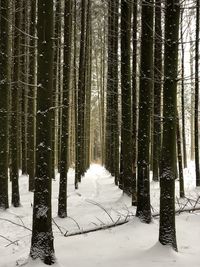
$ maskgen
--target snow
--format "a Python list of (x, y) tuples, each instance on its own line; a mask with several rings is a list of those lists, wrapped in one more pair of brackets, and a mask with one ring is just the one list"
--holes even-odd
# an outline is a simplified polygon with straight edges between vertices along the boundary
[[(142, 223), (134, 216), (135, 212), (135, 208), (131, 206), (130, 198), (122, 194), (121, 190), (116, 187), (114, 183), (114, 179), (104, 168), (97, 164), (93, 164), (86, 174), (81, 183), (78, 190), (74, 190), (74, 170), (70, 169), (68, 175), (68, 218), (62, 219), (57, 217), (59, 174), (56, 175), (56, 179), (53, 183), (52, 203), (53, 209), (53, 228), (55, 240), (55, 250), (57, 261), (54, 267), (113, 267), (130, 266), (141, 267), (145, 266), (154, 267), (158, 266), (167, 267), (171, 266), (180, 267), (190, 266), (195, 267), (200, 267), (200, 260), (199, 256), (200, 252), (199, 240), (200, 234), (200, 213), (182, 213), (176, 217), (177, 233), (178, 253), (174, 252), (171, 248), (160, 245), (158, 241), (159, 222), (156, 216), (152, 223), (148, 225)], [(32, 261), (29, 257), (31, 235), (33, 194), (28, 191), (28, 177), (20, 175), (21, 207), (17, 208), (11, 207), (6, 211), (0, 210), (0, 267), (12, 267), (16, 266), (39, 267), (45, 267), (40, 261)], [(178, 182), (176, 182), (177, 208), (183, 207), (187, 202), (187, 206), (192, 206), (199, 195), (199, 189), (195, 189), (194, 172), (194, 163), (190, 163), (189, 168), (184, 170), (186, 196), (195, 201), (183, 200), (178, 199)], [(123, 225), (105, 230), (75, 236), (65, 237), (64, 234), (94, 228), (98, 226), (107, 225), (117, 221), (129, 219), (129, 222)], [(151, 181), (151, 203), (153, 207), (153, 213), (159, 212), (159, 184), (155, 182)]]

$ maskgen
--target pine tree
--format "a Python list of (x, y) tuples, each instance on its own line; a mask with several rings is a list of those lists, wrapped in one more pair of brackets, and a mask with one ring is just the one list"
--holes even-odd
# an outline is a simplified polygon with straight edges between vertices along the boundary
[(27, 151), (28, 149), (27, 156), (27, 169), (29, 176), (29, 191), (33, 191), (34, 190), (35, 168), (35, 147), (36, 137), (35, 139), (36, 131), (36, 107), (35, 109), (36, 103), (36, 86), (37, 80), (36, 73), (37, 59), (36, 55), (37, 51), (36, 44), (37, 46), (36, 35), (36, 11), (37, 1), (31, 1), (30, 8), (30, 45), (29, 68), (29, 74), (30, 72), (29, 78), (28, 99), (27, 108), (28, 112), (27, 125)]
[(21, 32), (18, 30), (21, 29), (22, 23), (22, 0), (20, 0), (14, 3), (13, 9), (15, 10), (14, 23), (13, 49), (14, 60), (13, 61), (13, 81), (11, 89), (11, 101), (12, 105), (11, 124), (11, 129), (10, 133), (11, 137), (10, 140), (11, 162), (11, 169), (10, 176), (12, 183), (12, 202), (13, 206), (18, 207), (20, 206), (19, 183), (19, 177), (20, 153), (21, 138), (20, 135), (20, 115), (19, 113), (20, 109), (19, 104), (20, 106), (21, 96), (20, 92), (21, 90), (20, 79), (21, 63), (20, 56), (21, 48), (20, 50), (21, 40)]
[(139, 96), (139, 112), (138, 135), (138, 166), (137, 201), (138, 203), (136, 215), (138, 217), (143, 221), (147, 223), (151, 222), (150, 192), (149, 176), (150, 168), (149, 170), (150, 162), (150, 123), (151, 107), (152, 85), (153, 87), (152, 79), (153, 57), (153, 2), (150, 0), (142, 2), (142, 18), (141, 51), (140, 81)]
[(9, 37), (10, 31), (10, 11), (11, 7), (10, 2), (6, 0), (2, 0), (0, 3), (0, 70), (1, 68), (0, 77), (0, 119), (0, 152), (1, 150), (0, 157), (0, 208), (6, 209), (9, 207), (8, 200), (8, 133), (9, 135), (8, 128), (8, 120), (10, 85), (11, 72), (10, 74), (11, 67), (10, 56), (11, 45), (11, 41)]
[(83, 158), (84, 152), (84, 125), (85, 103), (85, 52), (86, 36), (85, 32), (86, 16), (86, 2), (87, 1), (83, 0), (81, 2), (81, 29), (80, 46), (79, 67), (78, 88), (78, 96), (77, 117), (77, 143), (76, 164), (75, 168), (76, 176), (76, 180), (81, 181), (81, 177), (84, 173), (84, 162)]
[(199, 113), (198, 115), (199, 109), (199, 65), (199, 7), (200, 5), (199, 0), (197, 0), (196, 3), (196, 32), (195, 51), (195, 116), (194, 120), (195, 134), (195, 161), (196, 181), (196, 186), (200, 186), (200, 176), (199, 157)]
[(182, 8), (181, 15), (181, 31), (180, 36), (181, 34), (181, 56), (182, 54), (181, 61), (181, 67), (182, 71), (181, 71), (182, 76), (181, 85), (181, 98), (182, 106), (181, 104), (182, 112), (182, 140), (183, 152), (183, 156), (184, 168), (187, 168), (187, 157), (186, 142), (185, 125), (186, 125), (185, 120), (185, 86), (184, 79), (185, 79), (184, 75), (185, 71), (184, 70), (185, 52), (184, 48), (183, 29), (184, 11)]
[(53, 0), (38, 0), (38, 20), (37, 24), (38, 38), (38, 60), (37, 77), (38, 81), (37, 100), (36, 144), (36, 161), (35, 184), (34, 198), (32, 235), (30, 255), (34, 260), (38, 258), (49, 266), (55, 262), (52, 227), (51, 200), (51, 144), (51, 122), (52, 114), (51, 110), (52, 104), (53, 69), (53, 32), (54, 24), (53, 15), (54, 9)]
[(133, 27), (132, 25), (133, 31), (132, 38), (133, 38), (132, 42), (133, 48), (132, 70), (132, 127), (133, 141), (132, 139), (133, 145), (133, 183), (132, 190), (133, 188), (132, 197), (132, 204), (136, 206), (137, 201), (136, 184), (136, 178), (137, 154), (137, 98), (138, 100), (137, 92), (138, 88), (137, 87), (137, 40), (137, 28), (138, 30), (137, 21), (137, 17), (138, 11), (137, 4), (137, 0), (134, 0), (133, 3)]
[(154, 99), (153, 130), (153, 180), (158, 182), (159, 174), (160, 152), (161, 148), (161, 102), (162, 80), (162, 37), (161, 16), (161, 0), (156, 0), (155, 3), (155, 21), (154, 54)]
[(130, 56), (130, 48), (131, 26), (131, 6), (129, 1), (122, 0), (121, 5), (121, 93), (122, 97), (121, 104), (122, 102), (121, 133), (121, 144), (120, 167), (120, 179), (122, 186), (124, 192), (130, 195), (132, 194), (133, 179), (132, 168), (132, 128), (131, 105), (131, 79)]
[(179, 0), (167, 0), (165, 7), (165, 32), (164, 67), (164, 75), (163, 98), (163, 128), (162, 149), (160, 173), (160, 217), (159, 240), (161, 244), (170, 246), (177, 250), (175, 220), (175, 180), (177, 167), (176, 142), (177, 114), (177, 78), (178, 56), (178, 45), (179, 25), (180, 7)]
[(62, 119), (61, 140), (61, 144), (60, 167), (60, 183), (59, 192), (58, 213), (59, 217), (63, 218), (67, 216), (67, 183), (68, 161), (68, 141), (69, 135), (68, 137), (69, 129), (69, 97), (70, 85), (71, 63), (71, 46), (72, 24), (72, 11), (71, 0), (65, 0), (65, 21), (64, 26), (65, 24), (64, 30), (65, 28), (64, 37), (64, 57), (63, 80), (63, 98)]

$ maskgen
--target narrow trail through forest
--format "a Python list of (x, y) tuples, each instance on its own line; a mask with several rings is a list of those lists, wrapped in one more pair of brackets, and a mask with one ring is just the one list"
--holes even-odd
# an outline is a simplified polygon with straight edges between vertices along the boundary
[[(68, 208), (68, 218), (62, 219), (57, 216), (58, 202), (59, 174), (56, 175), (56, 179), (52, 181), (52, 199), (53, 229), (55, 240), (56, 254), (63, 266), (88, 266), (94, 267), (99, 266), (120, 266), (120, 262), (124, 264), (124, 257), (127, 257), (127, 266), (145, 266), (140, 256), (147, 249), (149, 258), (153, 263), (156, 257), (154, 250), (161, 249), (153, 246), (157, 243), (158, 227), (158, 218), (156, 218), (150, 226), (142, 224), (135, 217), (131, 221), (124, 225), (104, 231), (88, 234), (84, 234), (80, 236), (65, 237), (64, 234), (76, 233), (110, 225), (120, 220), (125, 220), (127, 217), (135, 214), (135, 207), (131, 207), (131, 199), (123, 193), (114, 183), (114, 179), (105, 168), (97, 164), (92, 164), (90, 168), (82, 179), (78, 190), (74, 190), (74, 170), (70, 169), (68, 173), (68, 196), (67, 200)], [(33, 194), (28, 191), (28, 177), (20, 175), (21, 207), (17, 208), (11, 207), (5, 211), (0, 210), (0, 253), (4, 259), (1, 267), (14, 267), (17, 260), (22, 258), (22, 262), (28, 256), (30, 244), (32, 223), (32, 212)], [(194, 247), (197, 237), (200, 233), (198, 218), (200, 216), (193, 216), (187, 213), (177, 217), (177, 225), (178, 237), (181, 253), (191, 252), (195, 251), (199, 253)], [(185, 178), (186, 198), (182, 200), (178, 198), (179, 191), (178, 189), (179, 181), (176, 182), (176, 208), (195, 206), (195, 201), (200, 194), (193, 181), (193, 163), (191, 163), (191, 168), (186, 169), (184, 174)], [(151, 181), (151, 192), (152, 212), (159, 212), (159, 183)], [(162, 266), (169, 266), (169, 260), (165, 256), (164, 261), (160, 258), (156, 264), (162, 262)], [(188, 224), (193, 226), (197, 234), (192, 237), (188, 228)], [(131, 251), (135, 249), (134, 256), (138, 265), (133, 265), (133, 259), (130, 259)], [(177, 257), (173, 253), (170, 265), (173, 261), (175, 266), (180, 266), (175, 264)], [(90, 251), (91, 255), (91, 263), (88, 263), (89, 259), (86, 251)], [(80, 259), (74, 256), (78, 251)], [(185, 261), (181, 259), (181, 264)], [(66, 261), (70, 265), (65, 265)], [(120, 257), (116, 256), (121, 253)]]

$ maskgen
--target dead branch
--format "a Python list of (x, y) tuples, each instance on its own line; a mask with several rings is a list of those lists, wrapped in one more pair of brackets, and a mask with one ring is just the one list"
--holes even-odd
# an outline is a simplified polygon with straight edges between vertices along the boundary
[(24, 225), (19, 224), (7, 219), (1, 218), (0, 219), (0, 220), (5, 221), (20, 227), (24, 227), (23, 228), (32, 232), (32, 230)]

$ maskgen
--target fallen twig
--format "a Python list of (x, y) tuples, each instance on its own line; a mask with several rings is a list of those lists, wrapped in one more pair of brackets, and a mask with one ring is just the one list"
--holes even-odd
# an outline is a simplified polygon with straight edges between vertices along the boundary
[[(17, 243), (19, 240), (15, 240), (15, 241), (13, 241), (2, 235), (0, 235), (1, 238), (5, 239), (7, 241), (10, 243), (4, 247), (7, 247), (10, 246), (12, 244), (18, 245), (18, 243)], [(16, 243), (16, 244), (15, 244)]]
[(64, 235), (66, 237), (74, 236), (82, 234), (86, 234), (92, 232), (103, 230), (104, 230), (118, 226), (125, 224), (129, 222), (129, 220), (123, 220), (121, 221), (115, 222), (107, 225), (103, 225), (93, 228), (91, 228), (87, 229), (74, 232), (69, 232)]
[(8, 222), (17, 226), (25, 228), (27, 230), (31, 231), (32, 233), (32, 230), (24, 225), (19, 224), (7, 219), (1, 218), (0, 219), (0, 220)]
[(64, 233), (61, 228), (55, 221), (52, 217), (52, 220), (53, 222), (60, 232), (60, 233), (64, 235)]
[(77, 221), (73, 218), (68, 216), (67, 218), (68, 218), (74, 221), (78, 228), (78, 229), (82, 229), (81, 228)]
[(109, 217), (113, 224), (114, 222), (114, 221), (110, 214), (108, 212), (103, 206), (96, 202), (88, 199), (89, 200), (85, 200), (89, 203), (95, 205), (101, 208)]

